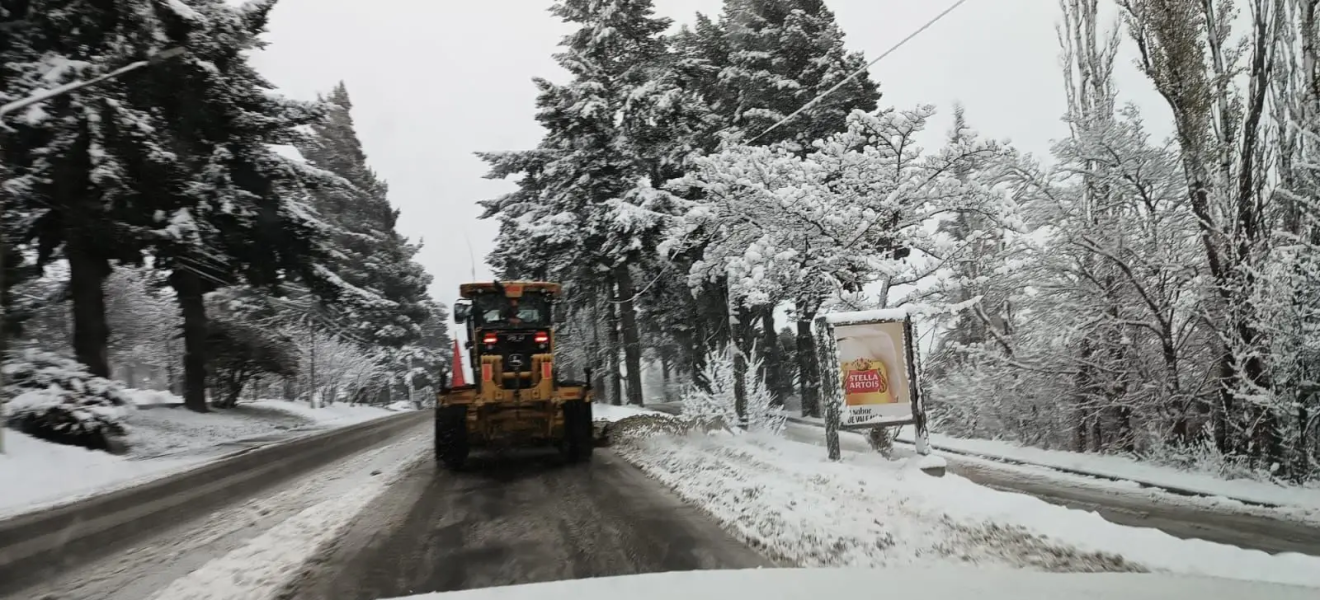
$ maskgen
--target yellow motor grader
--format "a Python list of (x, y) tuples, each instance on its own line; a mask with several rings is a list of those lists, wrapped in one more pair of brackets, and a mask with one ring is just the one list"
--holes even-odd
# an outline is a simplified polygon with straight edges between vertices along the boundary
[(460, 469), (472, 448), (556, 445), (569, 463), (589, 460), (593, 451), (592, 396), (589, 372), (587, 382), (559, 381), (554, 356), (555, 333), (552, 322), (552, 307), (561, 290), (560, 284), (543, 282), (499, 281), (486, 283), (467, 283), (460, 286), (461, 299), (454, 306), (455, 322), (466, 325), (471, 372), (467, 385), (443, 386), (438, 395), (435, 417), (435, 455), (440, 464), (452, 470)]

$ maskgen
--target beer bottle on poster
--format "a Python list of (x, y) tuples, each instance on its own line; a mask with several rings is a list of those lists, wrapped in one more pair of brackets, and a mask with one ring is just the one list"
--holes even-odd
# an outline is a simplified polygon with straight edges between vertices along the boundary
[(890, 368), (885, 359), (894, 356), (893, 342), (888, 334), (876, 328), (865, 328), (861, 326), (841, 334), (838, 339), (839, 358), (846, 406), (889, 404), (894, 402), (893, 392), (891, 388)]

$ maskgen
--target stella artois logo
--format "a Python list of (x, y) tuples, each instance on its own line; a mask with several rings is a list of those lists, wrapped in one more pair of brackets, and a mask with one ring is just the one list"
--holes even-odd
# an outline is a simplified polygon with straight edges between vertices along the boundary
[(885, 393), (889, 388), (889, 383), (878, 362), (862, 358), (843, 364), (845, 375), (844, 387), (847, 394), (858, 394)]

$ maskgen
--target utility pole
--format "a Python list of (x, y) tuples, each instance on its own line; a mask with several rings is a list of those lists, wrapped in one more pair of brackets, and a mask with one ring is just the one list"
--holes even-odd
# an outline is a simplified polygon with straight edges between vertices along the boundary
[[(134, 62), (93, 79), (76, 81), (50, 90), (46, 90), (0, 106), (0, 148), (3, 147), (5, 134), (9, 131), (3, 120), (5, 115), (39, 103), (114, 79), (141, 68), (157, 64), (183, 54), (187, 51), (182, 47), (174, 47), (149, 55), (146, 59)], [(4, 278), (5, 265), (3, 228), (0, 224), (0, 294), (5, 289)], [(4, 454), (4, 432), (7, 422), (4, 402), (0, 402), (0, 454)], [(30, 26), (31, 22), (26, 19), (0, 24), (0, 31), (10, 31)], [(7, 349), (7, 340), (3, 339), (4, 327), (0, 324), (0, 360)], [(3, 203), (3, 196), (0, 196), (0, 216), (7, 210)], [(0, 319), (8, 318), (3, 306), (0, 302)], [(4, 388), (4, 373), (0, 370), (0, 391)]]

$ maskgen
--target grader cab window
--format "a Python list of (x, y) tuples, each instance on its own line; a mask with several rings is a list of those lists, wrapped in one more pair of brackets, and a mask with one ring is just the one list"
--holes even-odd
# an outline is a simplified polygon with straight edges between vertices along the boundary
[(525, 326), (540, 326), (549, 324), (551, 319), (550, 303), (540, 293), (529, 293), (520, 298), (512, 299), (499, 295), (493, 294), (478, 296), (474, 301), (472, 311), (480, 325)]

